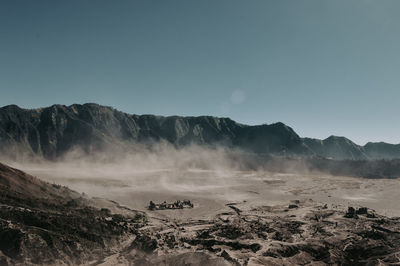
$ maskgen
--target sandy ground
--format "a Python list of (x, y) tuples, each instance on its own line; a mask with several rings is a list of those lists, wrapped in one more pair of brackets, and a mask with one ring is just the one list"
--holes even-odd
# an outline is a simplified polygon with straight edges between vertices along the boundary
[[(52, 164), (46, 165), (14, 166), (49, 182), (63, 185), (94, 198), (90, 201), (95, 207), (107, 208), (114, 212), (136, 217), (138, 211), (145, 211), (150, 219), (141, 220), (137, 223), (127, 219), (130, 230), (105, 253), (90, 262), (94, 265), (280, 265), (341, 265), (397, 265), (400, 260), (400, 218), (388, 218), (384, 216), (400, 216), (399, 197), (399, 179), (365, 179), (315, 174), (284, 174), (264, 172), (251, 172), (222, 170), (214, 171), (174, 169), (141, 170), (113, 165), (98, 165), (87, 166)], [(190, 199), (194, 204), (194, 208), (152, 211), (147, 209), (150, 199), (156, 202), (171, 201)], [(113, 220), (112, 216), (104, 218)]]
[(400, 179), (367, 179), (316, 174), (303, 175), (260, 172), (217, 171), (167, 169), (134, 171), (130, 169), (117, 170), (99, 166), (88, 169), (69, 166), (67, 171), (64, 166), (56, 165), (43, 167), (39, 166), (14, 165), (29, 173), (50, 182), (67, 186), (79, 192), (83, 192), (92, 197), (101, 197), (117, 201), (121, 204), (133, 209), (146, 211), (149, 201), (160, 202), (188, 199), (195, 203), (195, 208), (191, 209), (147, 212), (153, 217), (166, 218), (174, 220), (197, 219), (208, 219), (224, 211), (229, 210), (226, 203), (239, 203), (248, 207), (269, 206), (284, 204), (291, 200), (312, 200), (317, 203), (326, 204), (330, 207), (343, 208), (350, 206), (358, 207), (362, 206), (374, 209), (377, 213), (391, 217), (400, 216)]

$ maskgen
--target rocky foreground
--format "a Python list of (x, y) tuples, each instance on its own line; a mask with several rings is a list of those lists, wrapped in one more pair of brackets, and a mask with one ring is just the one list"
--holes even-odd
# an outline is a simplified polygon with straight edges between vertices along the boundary
[(372, 211), (365, 208), (356, 209), (350, 208), (347, 212), (327, 206), (318, 206), (312, 202), (302, 202), (296, 201), (284, 206), (262, 206), (246, 210), (240, 209), (240, 204), (230, 205), (232, 212), (222, 213), (212, 220), (206, 221), (191, 221), (183, 223), (164, 222), (154, 222), (140, 229), (136, 240), (113, 260), (122, 264), (155, 265), (271, 265), (381, 265), (398, 265), (400, 261), (400, 218), (387, 218), (376, 214)]
[(146, 217), (142, 214), (134, 212), (129, 212), (118, 205), (111, 202), (107, 202), (114, 211), (113, 214), (108, 208), (98, 208), (95, 201), (59, 185), (47, 183), (13, 168), (0, 164), (0, 265), (73, 265), (84, 264), (103, 257), (124, 239), (134, 234), (137, 228), (146, 223)]
[(121, 206), (114, 202), (98, 199), (90, 199), (85, 196), (55, 184), (49, 184), (15, 169), (0, 164), (0, 265), (180, 265), (375, 265), (398, 265), (400, 261), (400, 218), (390, 218), (381, 216), (366, 208), (346, 209), (333, 205), (321, 205), (309, 200), (305, 201), (293, 201), (281, 206), (252, 206), (239, 202), (228, 204), (226, 212), (222, 212), (208, 220), (188, 220), (176, 221), (163, 218), (162, 214), (165, 210), (150, 211), (146, 214)]

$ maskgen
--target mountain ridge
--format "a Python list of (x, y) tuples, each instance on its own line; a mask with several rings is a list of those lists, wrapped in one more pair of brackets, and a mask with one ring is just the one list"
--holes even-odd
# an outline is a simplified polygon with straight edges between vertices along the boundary
[(290, 127), (281, 122), (271, 124), (253, 125), (242, 124), (226, 117), (202, 116), (165, 116), (146, 114), (141, 115), (124, 113), (110, 106), (105, 106), (94, 103), (63, 105), (56, 104), (51, 106), (34, 109), (25, 109), (15, 105), (8, 105), (0, 108), (0, 150), (14, 156), (27, 153), (53, 159), (60, 157), (73, 147), (78, 147), (89, 153), (102, 147), (109, 145), (113, 146), (118, 145), (124, 146), (124, 143), (143, 143), (147, 144), (165, 142), (180, 148), (192, 144), (211, 146), (223, 146), (229, 148), (236, 148), (259, 154), (266, 154), (284, 156), (317, 156), (335, 159), (347, 159), (356, 160), (400, 158), (400, 144), (376, 143), (368, 143), (363, 146), (358, 145), (345, 137), (331, 136), (323, 140), (310, 138), (302, 138)]

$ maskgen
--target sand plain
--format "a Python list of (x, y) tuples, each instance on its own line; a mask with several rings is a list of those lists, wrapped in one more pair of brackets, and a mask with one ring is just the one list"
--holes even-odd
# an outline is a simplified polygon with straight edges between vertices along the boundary
[[(68, 172), (65, 165), (56, 164), (50, 165), (15, 165), (20, 169), (49, 182), (63, 185), (92, 197), (99, 197), (117, 201), (121, 204), (133, 209), (145, 211), (152, 215), (180, 220), (191, 219), (207, 219), (229, 209), (225, 204), (232, 203), (239, 203), (243, 206), (250, 207), (282, 205), (292, 200), (310, 200), (318, 204), (325, 204), (333, 208), (345, 209), (349, 206), (360, 207), (367, 207), (373, 209), (379, 214), (391, 217), (400, 216), (400, 179), (369, 179), (340, 176), (333, 176), (319, 173), (301, 174), (275, 173), (260, 171), (241, 171), (186, 169), (161, 169), (135, 170), (128, 168), (121, 169), (115, 166), (98, 165), (85, 169), (68, 165)], [(156, 202), (171, 201), (189, 199), (196, 205), (194, 209), (158, 211), (148, 212), (147, 207), (150, 200)]]

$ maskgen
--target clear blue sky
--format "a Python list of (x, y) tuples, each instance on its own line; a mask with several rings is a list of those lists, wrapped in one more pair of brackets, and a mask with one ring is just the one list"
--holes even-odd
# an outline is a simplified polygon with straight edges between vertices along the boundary
[(228, 117), (245, 124), (257, 124), (281, 121), (293, 127), (300, 136), (325, 138), (332, 134), (346, 136), (360, 144), (370, 141), (400, 142), (400, 12), (400, 1), (394, 0), (259, 0), (180, 0), (120, 0), (116, 1), (86, 0), (67, 1), (55, 0), (1, 0), (0, 5), (0, 105), (16, 104), (28, 108), (47, 106), (55, 103), (66, 104), (92, 102), (109, 105), (126, 112), (139, 114), (148, 113), (166, 115), (212, 115)]

